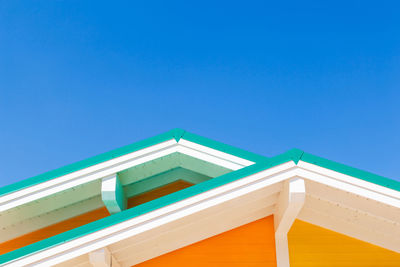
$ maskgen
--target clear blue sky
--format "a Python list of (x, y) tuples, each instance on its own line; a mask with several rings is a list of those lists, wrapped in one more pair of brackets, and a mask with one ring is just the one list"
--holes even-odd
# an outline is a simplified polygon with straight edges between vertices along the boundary
[(354, 1), (300, 1), (296, 3), (285, 1), (278, 4), (253, 1), (233, 2), (199, 1), (195, 3), (163, 1), (118, 1), (0, 1), (0, 186), (8, 184), (157, 134), (177, 127), (267, 156), (273, 156), (295, 147), (317, 155), (395, 179), (400, 179), (400, 6), (394, 1)]

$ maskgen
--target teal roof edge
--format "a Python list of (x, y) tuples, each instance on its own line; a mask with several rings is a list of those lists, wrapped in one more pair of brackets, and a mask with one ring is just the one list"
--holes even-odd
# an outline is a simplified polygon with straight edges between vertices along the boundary
[(306, 162), (325, 168), (344, 174), (378, 185), (391, 189), (398, 191), (400, 191), (400, 181), (398, 181), (382, 176), (369, 172), (362, 170), (343, 164), (330, 160), (317, 156), (305, 152), (304, 151), (299, 160)]
[(266, 157), (231, 146), (193, 134), (179, 128), (176, 128), (161, 134), (116, 149), (70, 164), (54, 170), (49, 171), (44, 173), (0, 188), (0, 196), (14, 192), (52, 179), (89, 167), (139, 150), (174, 138), (177, 142), (184, 136), (186, 140), (190, 141), (232, 154), (236, 156), (244, 158), (251, 161), (262, 161), (266, 159)]
[(326, 168), (364, 180), (396, 190), (400, 192), (400, 182), (351, 167), (316, 156), (304, 152), (298, 149), (293, 149), (284, 153), (230, 173), (215, 178), (151, 201), (138, 206), (107, 217), (80, 227), (71, 230), (7, 253), (0, 256), (0, 265), (14, 260), (69, 241), (116, 224), (166, 206), (187, 198), (226, 184), (247, 176), (287, 162), (292, 161), (297, 164), (300, 160)]
[(190, 187), (156, 199), (127, 210), (114, 214), (99, 220), (48, 238), (18, 249), (7, 253), (0, 256), (0, 265), (52, 247), (72, 240), (105, 228), (116, 224), (152, 211), (215, 188), (234, 181), (247, 176), (283, 163), (290, 161), (290, 157), (285, 153), (278, 156), (259, 163), (254, 164), (249, 166), (200, 183)]
[(0, 196), (32, 186), (43, 182), (52, 179), (89, 167), (112, 159), (147, 147), (159, 143), (175, 138), (177, 132), (177, 128), (150, 138), (106, 152), (62, 167), (54, 170), (49, 171), (44, 173), (0, 188)]

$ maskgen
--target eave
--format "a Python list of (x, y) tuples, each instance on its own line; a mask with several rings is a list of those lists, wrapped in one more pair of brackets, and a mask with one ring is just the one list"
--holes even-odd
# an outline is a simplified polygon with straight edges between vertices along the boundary
[[(124, 262), (123, 266), (131, 265), (239, 226), (252, 220), (276, 213), (280, 205), (278, 199), (286, 181), (299, 178), (305, 180), (305, 203), (296, 218), (315, 224), (400, 253), (400, 183), (389, 179), (311, 155), (299, 150), (293, 150), (269, 159), (239, 150), (186, 133), (182, 138), (181, 132), (177, 136), (161, 142), (162, 146), (151, 153), (178, 151), (185, 153), (224, 165), (234, 169), (237, 163), (237, 170), (196, 185), (72, 230), (0, 256), (0, 263), (10, 266), (22, 266), (31, 264), (46, 266), (80, 258), (84, 262), (87, 257), (80, 257), (108, 245), (116, 260)], [(166, 244), (158, 251), (149, 252), (145, 258), (132, 253), (125, 253), (122, 251), (131, 251), (140, 236), (145, 235), (155, 238), (161, 233), (156, 229), (163, 227), (174, 230), (170, 233), (172, 239), (179, 235), (186, 224), (185, 229), (189, 233), (203, 225), (221, 225), (215, 228), (211, 227), (189, 236), (184, 241)], [(231, 218), (232, 223), (216, 224), (225, 218)], [(206, 159), (205, 154), (214, 156)], [(198, 220), (206, 215), (208, 219)], [(103, 172), (99, 177), (105, 177)]]

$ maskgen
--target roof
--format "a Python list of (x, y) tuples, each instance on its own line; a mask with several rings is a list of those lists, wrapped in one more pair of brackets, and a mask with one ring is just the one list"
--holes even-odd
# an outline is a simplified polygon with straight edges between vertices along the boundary
[[(250, 162), (238, 169), (171, 194), (123, 211), (91, 223), (35, 243), (0, 256), (0, 264), (10, 263), (14, 261), (77, 239), (157, 210), (190, 198), (250, 176), (282, 166), (286, 166), (287, 170), (291, 171), (297, 168), (302, 171), (307, 171), (307, 177), (311, 177), (313, 172), (319, 174), (323, 171), (332, 171), (326, 176), (334, 177), (335, 181), (326, 179), (327, 185), (342, 189), (342, 184), (350, 184), (375, 193), (370, 196), (349, 187), (343, 189), (384, 203), (400, 208), (400, 182), (338, 163), (295, 149), (290, 150), (282, 154), (269, 158), (199, 136), (180, 129), (174, 129), (165, 133), (73, 164), (0, 188), (0, 208), (2, 203), (2, 196), (5, 200), (4, 203), (9, 204), (8, 196), (69, 174), (84, 170), (88, 168), (150, 147), (171, 140), (176, 144), (187, 142), (215, 150), (215, 153), (224, 153)], [(316, 177), (309, 180), (321, 182)], [(341, 183), (339, 186), (333, 183)]]

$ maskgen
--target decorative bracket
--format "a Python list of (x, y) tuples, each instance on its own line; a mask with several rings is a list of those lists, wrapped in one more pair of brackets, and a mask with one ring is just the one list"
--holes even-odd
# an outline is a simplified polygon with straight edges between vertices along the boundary
[(102, 199), (110, 214), (114, 214), (126, 209), (127, 202), (122, 185), (119, 179), (117, 174), (113, 175), (102, 179), (101, 191)]
[(280, 193), (276, 212), (274, 215), (275, 237), (277, 264), (278, 267), (290, 267), (287, 234), (296, 218), (301, 210), (304, 204), (305, 200), (305, 184), (303, 179), (299, 178), (294, 178), (284, 182), (284, 186), (282, 192)]

